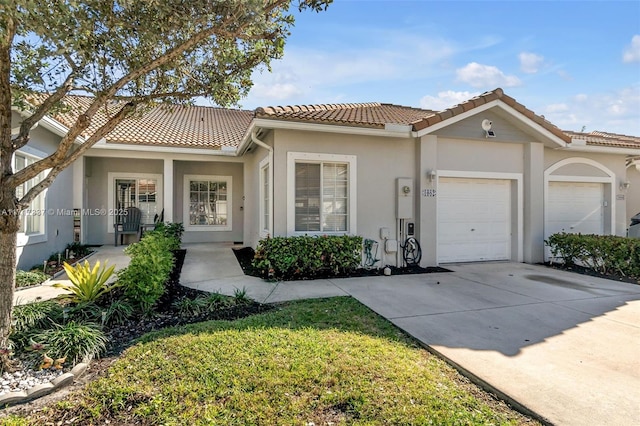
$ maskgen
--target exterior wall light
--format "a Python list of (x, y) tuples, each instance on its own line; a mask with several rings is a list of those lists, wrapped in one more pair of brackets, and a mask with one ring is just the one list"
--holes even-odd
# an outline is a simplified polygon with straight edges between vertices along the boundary
[(621, 191), (625, 191), (629, 189), (630, 185), (630, 182), (628, 181), (621, 181), (620, 184), (619, 188)]

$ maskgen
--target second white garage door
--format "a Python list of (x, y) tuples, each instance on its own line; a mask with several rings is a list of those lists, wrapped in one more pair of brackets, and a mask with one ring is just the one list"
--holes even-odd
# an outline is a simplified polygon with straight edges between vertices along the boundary
[(603, 214), (603, 184), (586, 182), (549, 182), (547, 214), (545, 230), (545, 237), (558, 232), (590, 234), (602, 234), (604, 229)]
[(438, 263), (499, 260), (507, 260), (511, 258), (511, 181), (495, 179), (452, 178), (444, 177), (439, 179), (438, 192)]

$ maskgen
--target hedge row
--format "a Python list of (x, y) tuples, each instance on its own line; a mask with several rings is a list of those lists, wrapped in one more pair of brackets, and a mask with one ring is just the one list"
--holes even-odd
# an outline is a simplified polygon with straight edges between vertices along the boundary
[(569, 266), (575, 264), (589, 268), (599, 273), (622, 276), (640, 279), (640, 239), (600, 235), (588, 235), (559, 233), (550, 236), (545, 242), (550, 248), (553, 257), (561, 259), (564, 264)]
[(141, 240), (128, 246), (124, 251), (131, 257), (130, 265), (118, 272), (118, 283), (124, 287), (125, 294), (137, 310), (145, 315), (151, 315), (155, 305), (166, 290), (165, 285), (173, 268), (174, 261), (173, 251), (180, 249), (182, 233), (184, 229), (182, 223), (173, 223), (167, 224), (159, 223), (153, 231), (146, 232)]
[(300, 279), (324, 276), (348, 274), (356, 269), (361, 263), (362, 237), (357, 236), (298, 236), (294, 237), (278, 237), (262, 239), (258, 244), (252, 266), (257, 269), (264, 278), (273, 279)]

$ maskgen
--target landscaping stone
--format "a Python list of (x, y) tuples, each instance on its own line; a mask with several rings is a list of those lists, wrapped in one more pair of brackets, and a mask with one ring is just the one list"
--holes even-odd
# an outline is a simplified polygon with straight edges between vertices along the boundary
[(41, 397), (49, 394), (55, 390), (56, 386), (51, 383), (44, 383), (35, 386), (26, 391), (28, 399), (33, 399)]
[(79, 377), (85, 373), (88, 367), (88, 363), (80, 363), (73, 367), (73, 369), (69, 372), (72, 374), (76, 377)]
[(0, 408), (5, 406), (23, 402), (27, 399), (27, 393), (24, 391), (20, 391), (18, 392), (9, 392), (1, 396), (0, 397)]
[(74, 381), (76, 376), (72, 373), (68, 372), (70, 373), (65, 373), (52, 381), (52, 384), (56, 386), (56, 388), (61, 388), (69, 385)]

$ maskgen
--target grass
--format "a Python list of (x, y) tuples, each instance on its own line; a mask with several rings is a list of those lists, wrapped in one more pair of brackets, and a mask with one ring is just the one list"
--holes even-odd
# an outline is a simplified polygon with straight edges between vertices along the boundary
[(83, 392), (61, 402), (54, 407), (26, 418), (12, 418), (10, 424), (26, 425), (63, 422), (72, 418), (78, 424), (110, 424), (223, 425), (292, 425), (325, 424), (374, 425), (383, 424), (430, 425), (532, 424), (530, 420), (509, 409), (470, 384), (445, 363), (422, 349), (392, 325), (351, 298), (333, 298), (289, 303), (266, 313), (231, 322), (213, 321), (154, 332), (143, 337), (142, 342), (126, 351), (105, 376), (89, 384)]

